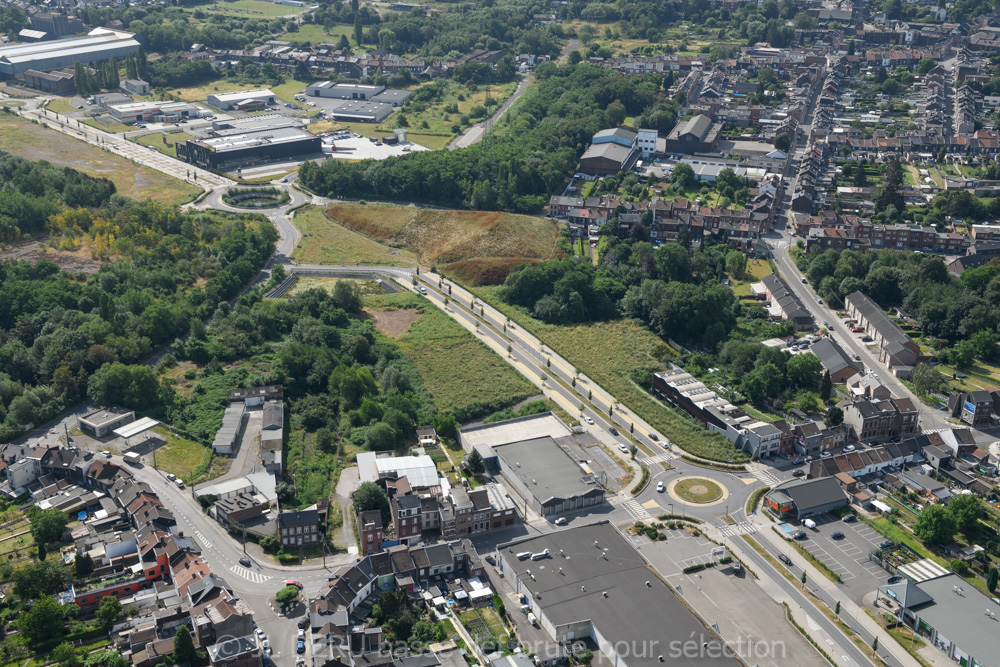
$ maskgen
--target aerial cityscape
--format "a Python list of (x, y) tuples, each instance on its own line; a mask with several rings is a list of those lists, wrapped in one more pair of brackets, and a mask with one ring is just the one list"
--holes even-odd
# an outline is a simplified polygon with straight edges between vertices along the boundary
[(620, 0), (425, 0), (0, 0), (0, 667), (639, 667), (719, 665), (750, 667), (1000, 667), (1000, 4), (983, 0)]

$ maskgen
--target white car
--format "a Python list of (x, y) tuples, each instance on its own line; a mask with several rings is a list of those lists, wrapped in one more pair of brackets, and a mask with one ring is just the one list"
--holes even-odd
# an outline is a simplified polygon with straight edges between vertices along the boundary
[(264, 639), (261, 644), (263, 651), (270, 653), (271, 651), (271, 647), (269, 641), (270, 640)]
[(590, 425), (594, 425), (595, 423), (593, 419), (589, 416), (584, 415), (583, 418), (586, 423)]
[(831, 453), (827, 451), (822, 451), (819, 456), (823, 459), (831, 457)]
[(851, 444), (844, 447), (844, 452), (850, 452), (854, 451), (856, 447), (852, 444)]
[(266, 635), (262, 629), (258, 627), (255, 631), (258, 637), (262, 640), (266, 639)]
[(176, 478), (175, 474), (169, 473), (166, 476), (168, 480), (174, 481)]
[(554, 524), (560, 526), (565, 525), (569, 522), (568, 521), (565, 517), (560, 517), (556, 519), (555, 518)]
[(664, 483), (662, 481), (658, 482), (656, 487), (656, 491), (661, 493), (665, 491), (665, 487)]
[(618, 449), (623, 453), (627, 454), (629, 451), (628, 447), (624, 444), (620, 443), (618, 445)]

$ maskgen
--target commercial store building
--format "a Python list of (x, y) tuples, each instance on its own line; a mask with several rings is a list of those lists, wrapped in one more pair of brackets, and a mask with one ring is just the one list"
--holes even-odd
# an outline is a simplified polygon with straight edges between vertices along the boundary
[(209, 95), (207, 99), (208, 104), (213, 107), (222, 110), (226, 110), (235, 109), (242, 105), (246, 107), (247, 103), (256, 102), (260, 102), (261, 107), (277, 103), (275, 94), (268, 89), (258, 89), (228, 93), (224, 93)]
[[(619, 667), (705, 667), (719, 665), (735, 666), (744, 664), (729, 651), (723, 651), (723, 641), (687, 608), (674, 590), (653, 574), (642, 555), (608, 522), (568, 529), (498, 545), (495, 558), (505, 580), (521, 598), (553, 644), (531, 648), (541, 664), (548, 664), (559, 657), (560, 644), (571, 644), (586, 639), (592, 640), (604, 658), (603, 664)], [(685, 642), (702, 649), (688, 652), (681, 649)]]
[(362, 122), (377, 123), (383, 121), (395, 110), (392, 105), (378, 102), (349, 100), (343, 102), (335, 107), (326, 111), (327, 117), (336, 120), (351, 122)]
[(265, 129), (218, 137), (183, 141), (176, 144), (177, 157), (189, 163), (208, 169), (253, 161), (261, 161), (298, 158), (321, 153), (321, 138), (299, 128), (287, 127), (274, 129)]
[(916, 572), (909, 572), (899, 569), (905, 580), (897, 584), (882, 586), (877, 589), (878, 600), (889, 605), (896, 616), (950, 660), (965, 667), (995, 667), (999, 665), (996, 632), (1000, 616), (1000, 605), (978, 591), (969, 583), (952, 572), (928, 572), (929, 579), (924, 579)]
[(111, 433), (116, 429), (135, 420), (135, 413), (121, 408), (111, 407), (93, 411), (78, 419), (78, 425), (81, 431), (95, 437), (99, 438)]
[(21, 43), (0, 47), (0, 78), (12, 79), (30, 70), (46, 71), (56, 69), (73, 68), (78, 61), (87, 64), (100, 62), (113, 56), (121, 57), (137, 51), (141, 45), (134, 38), (133, 34), (104, 28), (97, 28), (85, 36), (59, 40), (34, 43)]
[(597, 506), (605, 503), (605, 490), (598, 486), (592, 472), (571, 458), (552, 437), (546, 436), (493, 446), (499, 468), (509, 488), (515, 491), (542, 517)]
[(147, 102), (143, 101), (120, 104), (106, 105), (110, 116), (121, 123), (128, 124), (145, 121), (158, 122), (176, 122), (183, 119), (200, 118), (203, 111), (201, 107), (191, 103), (162, 101), (158, 102)]
[(766, 494), (765, 505), (780, 516), (793, 516), (801, 519), (837, 509), (848, 505), (848, 498), (836, 477), (826, 477), (818, 479), (797, 480), (778, 485)]
[(386, 88), (381, 85), (368, 85), (345, 83), (337, 83), (329, 81), (320, 81), (309, 85), (306, 89), (306, 95), (316, 97), (366, 101), (383, 92)]

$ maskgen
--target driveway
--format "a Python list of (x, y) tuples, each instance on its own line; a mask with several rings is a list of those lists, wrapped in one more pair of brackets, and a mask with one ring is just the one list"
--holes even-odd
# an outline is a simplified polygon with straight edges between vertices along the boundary
[(359, 471), (357, 466), (352, 466), (341, 471), (335, 491), (335, 500), (339, 507), (343, 518), (341, 532), (332, 539), (336, 546), (346, 550), (352, 554), (357, 554), (358, 550), (355, 541), (351, 523), (354, 515), (351, 509), (351, 498), (353, 494), (359, 487)]

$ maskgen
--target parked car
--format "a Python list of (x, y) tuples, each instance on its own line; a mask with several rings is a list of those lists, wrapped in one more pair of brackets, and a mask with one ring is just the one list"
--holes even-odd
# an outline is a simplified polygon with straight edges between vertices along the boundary
[(831, 535), (831, 539), (837, 540), (844, 539), (845, 536), (843, 532), (839, 531), (834, 531)]
[(263, 640), (266, 639), (266, 635), (262, 629), (258, 627), (259, 628), (256, 628), (255, 632), (259, 639)]
[(843, 450), (845, 452), (850, 452), (854, 451), (856, 447), (852, 444), (848, 444), (850, 445), (845, 446)]
[(168, 480), (173, 481), (177, 478), (176, 477), (174, 474), (170, 473), (169, 472), (166, 476)]
[(239, 564), (245, 567), (251, 567), (252, 563), (250, 559), (247, 557), (241, 557), (239, 560)]
[(263, 639), (261, 643), (261, 644), (263, 651), (269, 653), (271, 649), (270, 645), (269, 640), (265, 639)]
[(554, 520), (555, 525), (561, 525), (559, 526), (565, 525), (569, 522), (568, 521), (565, 517), (560, 517)]
[(901, 580), (901, 576), (897, 575), (892, 575), (894, 576), (890, 576), (887, 580), (887, 584), (892, 584), (899, 583)]
[(819, 455), (821, 459), (829, 458), (832, 456), (830, 452), (826, 451), (822, 451)]
[(794, 477), (801, 477), (806, 475), (805, 471), (801, 469), (797, 469), (792, 473)]
[(307, 615), (306, 617), (304, 617), (298, 621), (298, 628), (303, 629), (308, 627), (310, 623), (310, 619)]
[(734, 561), (732, 565), (732, 572), (735, 574), (740, 574), (742, 571), (742, 564), (738, 561)]
[(857, 521), (857, 516), (853, 514), (847, 514), (842, 518), (842, 522), (847, 523), (853, 523)]
[(305, 651), (305, 644), (303, 639), (298, 639), (296, 645), (296, 652), (302, 655)]
[(807, 538), (807, 534), (803, 531), (799, 530), (800, 531), (796, 531), (793, 535), (793, 538), (797, 540), (803, 540)]
[(878, 548), (882, 550), (894, 548), (894, 542), (891, 540), (884, 540), (878, 544)]
[(656, 487), (656, 491), (662, 493), (665, 491), (665, 487), (664, 483), (662, 481), (658, 482)]

